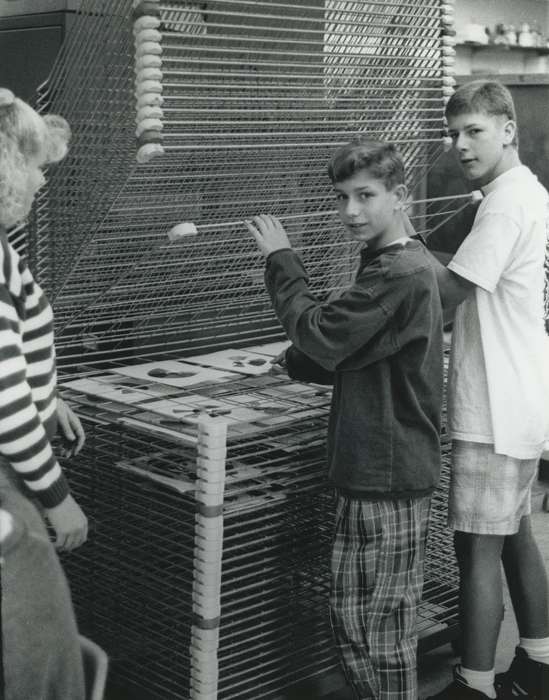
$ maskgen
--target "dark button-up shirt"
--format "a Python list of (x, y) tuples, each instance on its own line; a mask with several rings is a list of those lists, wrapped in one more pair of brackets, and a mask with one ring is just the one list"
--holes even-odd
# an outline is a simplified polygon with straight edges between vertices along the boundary
[(293, 345), (288, 350), (286, 357), (289, 375), (298, 380), (334, 384), (328, 434), (328, 464), (330, 476), (338, 490), (356, 497), (396, 498), (423, 495), (432, 491), (438, 483), (440, 467), (440, 419), (443, 387), (442, 314), (437, 282), (428, 252), (419, 241), (409, 240), (406, 245), (394, 244), (377, 251), (364, 250), (354, 284), (338, 299), (323, 304), (311, 293), (305, 268), (296, 253), (289, 249), (277, 251), (268, 257), (265, 280), (276, 313)]

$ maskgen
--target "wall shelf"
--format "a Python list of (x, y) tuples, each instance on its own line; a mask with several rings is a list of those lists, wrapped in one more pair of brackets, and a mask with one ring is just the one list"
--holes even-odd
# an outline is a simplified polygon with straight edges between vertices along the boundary
[(516, 45), (492, 44), (484, 44), (477, 42), (461, 42), (456, 44), (456, 60), (455, 71), (457, 75), (500, 74), (542, 75), (549, 73), (549, 47), (545, 46), (527, 47)]
[(456, 81), (458, 86), (464, 84), (472, 79), (493, 80), (497, 80), (508, 86), (549, 86), (549, 74), (545, 73), (531, 73), (527, 74), (521, 73), (506, 73), (502, 74), (487, 71), (470, 74), (460, 74), (455, 76)]
[(473, 52), (481, 51), (484, 52), (523, 52), (528, 54), (549, 55), (549, 47), (541, 46), (534, 46), (530, 47), (526, 46), (502, 44), (483, 44), (479, 42), (464, 41), (456, 44), (455, 48), (458, 49), (462, 48), (471, 50)]

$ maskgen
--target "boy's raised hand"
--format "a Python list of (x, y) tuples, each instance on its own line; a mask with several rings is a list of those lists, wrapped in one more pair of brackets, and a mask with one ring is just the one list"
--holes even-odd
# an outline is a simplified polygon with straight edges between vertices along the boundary
[(260, 251), (266, 257), (277, 250), (292, 248), (285, 230), (280, 222), (276, 217), (269, 215), (260, 215), (253, 217), (252, 221), (245, 220), (244, 223), (252, 235), (255, 239)]

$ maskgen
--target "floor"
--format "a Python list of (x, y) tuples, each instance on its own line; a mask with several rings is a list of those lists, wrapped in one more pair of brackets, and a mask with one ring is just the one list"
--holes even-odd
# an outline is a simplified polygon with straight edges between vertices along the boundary
[[(423, 654), (419, 660), (419, 676), (420, 700), (438, 692), (450, 682), (454, 665), (459, 661), (449, 643)], [(333, 674), (305, 687), (301, 687), (283, 696), (278, 700), (353, 700), (353, 695), (345, 686), (343, 678), (340, 674)], [(534, 494), (533, 505), (534, 511), (532, 518), (533, 527), (549, 573), (549, 505), (549, 464), (548, 473), (543, 475), (543, 481), (539, 482)], [(506, 594), (506, 611), (499, 640), (496, 661), (496, 672), (506, 670), (514, 654), (514, 650), (518, 640), (515, 621), (510, 603)], [(128, 695), (112, 689), (105, 697), (105, 700), (130, 700)]]

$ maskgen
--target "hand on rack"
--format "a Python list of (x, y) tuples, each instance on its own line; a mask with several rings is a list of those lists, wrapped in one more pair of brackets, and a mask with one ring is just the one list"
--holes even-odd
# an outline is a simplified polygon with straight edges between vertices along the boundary
[(266, 257), (277, 250), (292, 248), (286, 232), (279, 220), (275, 217), (270, 215), (261, 215), (253, 217), (252, 221), (245, 220), (244, 222), (249, 231), (255, 239), (261, 253)]
[(63, 399), (57, 398), (57, 410), (58, 428), (62, 436), (64, 445), (61, 450), (61, 457), (71, 457), (79, 453), (85, 442), (85, 433), (81, 421), (69, 405), (65, 403)]
[(284, 349), (282, 352), (271, 360), (272, 367), (271, 372), (276, 373), (286, 372), (287, 367), (286, 360), (286, 355), (287, 349)]

